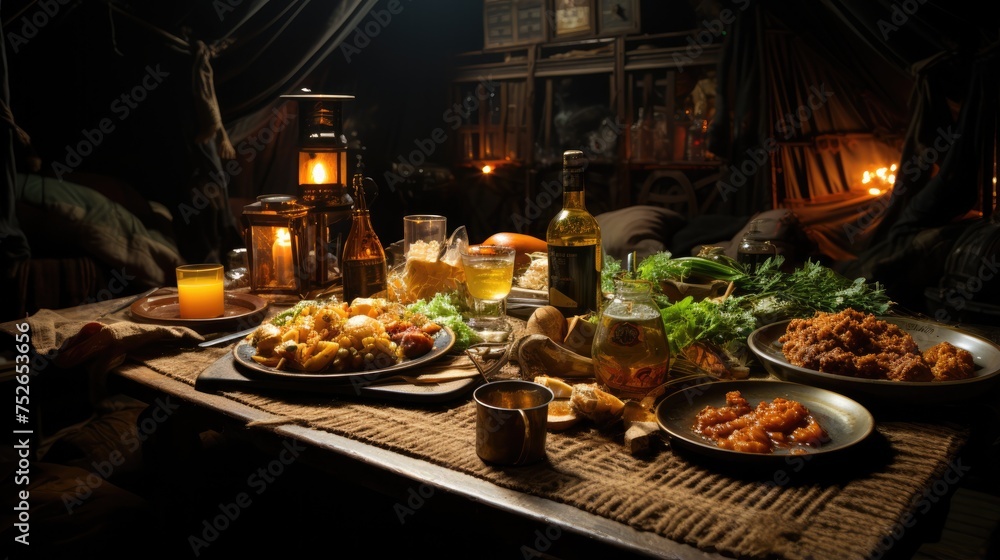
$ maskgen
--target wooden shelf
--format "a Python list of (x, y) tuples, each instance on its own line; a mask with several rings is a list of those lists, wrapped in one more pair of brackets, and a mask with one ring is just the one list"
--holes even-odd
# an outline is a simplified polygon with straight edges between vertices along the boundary
[[(610, 166), (615, 177), (615, 192), (610, 195), (615, 206), (627, 206), (634, 203), (637, 182), (641, 183), (650, 172), (666, 169), (697, 173), (719, 167), (715, 161), (634, 161), (630, 132), (639, 107), (645, 107), (651, 120), (654, 112), (669, 115), (665, 143), (671, 144), (681, 134), (673, 117), (681, 106), (680, 97), (688, 94), (683, 88), (692, 84), (688, 76), (699, 76), (716, 67), (720, 58), (721, 44), (693, 45), (691, 38), (697, 36), (695, 31), (592, 38), (517, 46), (504, 50), (495, 49), (462, 53), (454, 80), (457, 88), (477, 83), (521, 83), (518, 87), (501, 87), (507, 97), (499, 104), (500, 119), (494, 124), (481, 109), (479, 127), (463, 127), (463, 134), (473, 134), (475, 139), (461, 137), (459, 145), (460, 163), (469, 165), (499, 159), (525, 167), (527, 182), (544, 166), (538, 160), (536, 144), (546, 147), (557, 146), (553, 123), (556, 85), (561, 78), (589, 75), (606, 80), (608, 109), (614, 120), (611, 127), (617, 155), (609, 158), (606, 152), (600, 155), (601, 164)], [(487, 146), (485, 139), (490, 134), (499, 139), (499, 145)], [(525, 186), (525, 196), (530, 199), (538, 185)], [(589, 81), (587, 93), (594, 93), (593, 85), (600, 82)], [(507, 109), (517, 113), (508, 116)]]

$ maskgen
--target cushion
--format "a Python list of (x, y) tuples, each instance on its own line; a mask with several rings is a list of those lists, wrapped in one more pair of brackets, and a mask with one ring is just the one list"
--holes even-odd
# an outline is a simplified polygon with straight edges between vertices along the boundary
[(631, 251), (636, 251), (639, 261), (650, 255), (666, 250), (673, 235), (687, 224), (687, 219), (678, 212), (657, 206), (643, 205), (636, 205), (596, 215), (601, 230), (602, 244), (605, 254), (623, 262)]
[(727, 240), (739, 231), (746, 221), (746, 216), (740, 217), (718, 214), (702, 214), (691, 218), (687, 227), (676, 234), (669, 248), (673, 255), (681, 256), (698, 253), (702, 245), (718, 246), (723, 245), (720, 240)]
[[(184, 262), (173, 240), (161, 233), (150, 229), (134, 214), (121, 205), (90, 188), (77, 184), (35, 174), (18, 174), (15, 193), (19, 223), (28, 239), (34, 254), (57, 256), (80, 254), (88, 255), (109, 266), (119, 280), (115, 285), (133, 281), (138, 285), (155, 286), (171, 285), (173, 281), (174, 268)], [(136, 286), (122, 286), (122, 289), (132, 289)]]
[(737, 255), (737, 249), (743, 238), (751, 228), (751, 224), (755, 221), (757, 222), (758, 233), (753, 237), (758, 240), (768, 241), (775, 246), (777, 253), (785, 256), (790, 260), (795, 259), (797, 246), (801, 241), (801, 227), (797, 217), (790, 209), (773, 209), (754, 214), (731, 239), (719, 243), (716, 245), (724, 247), (727, 255), (735, 259)]
[[(797, 216), (792, 211), (785, 208), (778, 208), (757, 213), (749, 218), (731, 219), (740, 226), (738, 230), (721, 232), (718, 241), (702, 244), (717, 247), (722, 247), (728, 256), (736, 259), (736, 251), (744, 237), (750, 230), (751, 224), (756, 220), (758, 232), (753, 238), (760, 241), (769, 241), (775, 248), (779, 255), (784, 255), (787, 263), (791, 264), (808, 251), (808, 241)], [(697, 245), (690, 251), (697, 254), (701, 249), (701, 245)]]

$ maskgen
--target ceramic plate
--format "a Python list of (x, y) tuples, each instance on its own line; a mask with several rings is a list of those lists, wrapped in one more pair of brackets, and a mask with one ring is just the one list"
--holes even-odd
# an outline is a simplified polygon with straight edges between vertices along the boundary
[(770, 373), (784, 380), (803, 383), (840, 392), (861, 400), (872, 399), (928, 403), (940, 403), (970, 398), (980, 395), (989, 386), (1000, 380), (1000, 347), (986, 339), (958, 329), (927, 321), (894, 317), (880, 317), (880, 319), (896, 325), (910, 334), (922, 351), (944, 341), (971, 352), (976, 366), (974, 377), (963, 380), (932, 382), (906, 382), (859, 378), (822, 372), (789, 364), (782, 351), (782, 345), (778, 340), (785, 332), (789, 321), (784, 321), (761, 327), (748, 336), (748, 345)]
[(389, 376), (397, 374), (429, 363), (448, 353), (455, 343), (455, 335), (449, 328), (442, 326), (442, 330), (434, 336), (435, 343), (431, 351), (420, 357), (402, 362), (382, 369), (339, 373), (307, 373), (288, 370), (280, 370), (276, 368), (260, 364), (252, 359), (256, 352), (256, 348), (244, 339), (234, 347), (233, 354), (235, 362), (244, 368), (248, 375), (276, 379), (322, 381), (333, 383), (370, 382)]
[(263, 319), (263, 313), (268, 307), (267, 300), (250, 294), (242, 293), (227, 293), (225, 295), (225, 303), (224, 314), (219, 317), (203, 319), (184, 319), (180, 317), (178, 298), (176, 293), (164, 295), (154, 295), (141, 298), (133, 303), (129, 308), (132, 315), (143, 320), (160, 323), (192, 327), (209, 326), (226, 323), (242, 319), (248, 322), (258, 314)]
[[(668, 435), (672, 443), (696, 452), (728, 460), (767, 462), (787, 460), (793, 448), (805, 451), (802, 456), (826, 454), (852, 447), (867, 438), (874, 428), (874, 420), (870, 412), (858, 402), (834, 392), (806, 385), (781, 381), (752, 380), (712, 382), (691, 387), (664, 398), (656, 408), (657, 423)], [(728, 391), (740, 391), (743, 397), (754, 407), (763, 400), (769, 402), (778, 397), (798, 401), (806, 407), (829, 436), (829, 440), (818, 447), (798, 446), (791, 448), (778, 448), (771, 454), (749, 453), (720, 448), (712, 441), (696, 433), (693, 428), (696, 415), (707, 406), (725, 406), (725, 396)]]

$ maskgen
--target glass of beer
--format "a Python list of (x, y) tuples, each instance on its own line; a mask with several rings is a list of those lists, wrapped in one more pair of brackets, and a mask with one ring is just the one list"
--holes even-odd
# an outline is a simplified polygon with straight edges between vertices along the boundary
[(505, 301), (511, 290), (513, 278), (514, 263), (516, 251), (511, 247), (488, 245), (466, 246), (462, 251), (462, 261), (468, 290), (473, 299), (473, 312), (468, 321), (469, 326), (488, 342), (506, 342), (512, 330), (511, 326), (506, 317)]

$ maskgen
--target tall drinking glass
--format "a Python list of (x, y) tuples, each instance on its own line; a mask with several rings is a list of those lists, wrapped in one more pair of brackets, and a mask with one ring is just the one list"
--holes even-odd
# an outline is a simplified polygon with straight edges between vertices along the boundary
[(516, 250), (510, 247), (483, 245), (465, 247), (462, 251), (462, 259), (468, 290), (474, 301), (474, 311), (467, 324), (488, 342), (506, 342), (512, 330), (511, 326), (506, 317), (505, 301), (511, 290)]

